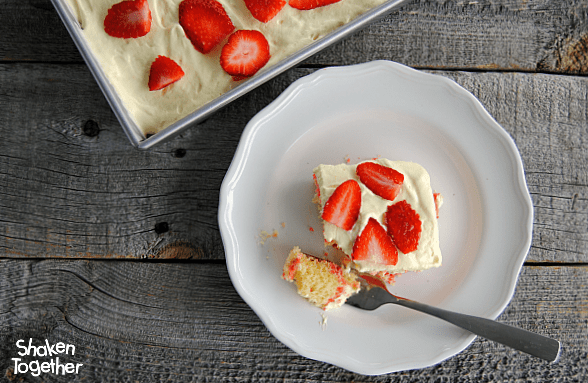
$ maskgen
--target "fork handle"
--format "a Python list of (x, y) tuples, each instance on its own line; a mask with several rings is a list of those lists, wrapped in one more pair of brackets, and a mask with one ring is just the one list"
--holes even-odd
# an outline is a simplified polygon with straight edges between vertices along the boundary
[(485, 338), (505, 345), (551, 362), (555, 362), (559, 357), (561, 347), (559, 342), (555, 340), (529, 331), (504, 324), (491, 320), (445, 310), (417, 302), (405, 299), (398, 299), (389, 303), (394, 303), (419, 311), (423, 312), (444, 320), (468, 331)]

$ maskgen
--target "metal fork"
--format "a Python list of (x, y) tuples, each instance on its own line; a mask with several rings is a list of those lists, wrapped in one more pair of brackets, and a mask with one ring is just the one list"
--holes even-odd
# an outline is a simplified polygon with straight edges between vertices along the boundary
[(367, 276), (361, 276), (368, 283), (358, 293), (350, 297), (346, 302), (355, 307), (366, 310), (374, 310), (384, 304), (396, 304), (416, 310), (439, 318), (487, 339), (494, 341), (548, 361), (553, 362), (558, 360), (561, 348), (559, 341), (525, 330), (487, 319), (454, 312), (438, 308), (396, 296), (388, 291), (385, 284), (375, 278)]

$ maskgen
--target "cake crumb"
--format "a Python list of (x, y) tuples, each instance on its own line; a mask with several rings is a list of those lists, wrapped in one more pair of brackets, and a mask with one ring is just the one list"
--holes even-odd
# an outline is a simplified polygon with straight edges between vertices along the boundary
[(285, 228), (285, 222), (281, 222), (281, 227), (284, 228)]
[(275, 230), (271, 233), (270, 233), (265, 230), (261, 230), (259, 237), (260, 239), (259, 243), (262, 245), (264, 245), (266, 240), (270, 238), (276, 238), (278, 237), (278, 233), (277, 230)]
[(314, 228), (311, 226), (310, 228), (309, 226), (309, 231), (314, 232)]
[(321, 318), (322, 318), (320, 322), (321, 327), (323, 331), (326, 329), (327, 324), (327, 320), (328, 318), (324, 312), (321, 312)]

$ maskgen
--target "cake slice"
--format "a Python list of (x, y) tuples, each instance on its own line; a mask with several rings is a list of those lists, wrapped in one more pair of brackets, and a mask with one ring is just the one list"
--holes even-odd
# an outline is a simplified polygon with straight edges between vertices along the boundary
[(355, 274), (347, 269), (342, 268), (330, 261), (322, 259), (303, 253), (296, 245), (290, 252), (283, 269), (282, 279), (296, 283), (298, 294), (307, 299), (312, 304), (325, 310), (327, 310), (338, 307), (344, 304), (347, 298), (360, 290), (360, 284)]
[[(442, 257), (439, 245), (437, 214), (442, 198), (438, 193), (435, 197), (430, 184), (430, 176), (424, 168), (416, 163), (379, 158), (357, 164), (320, 165), (314, 169), (313, 173), (316, 189), (314, 201), (318, 205), (323, 223), (323, 231), (325, 242), (336, 247), (346, 254), (352, 262), (351, 266), (359, 271), (378, 275), (389, 282), (393, 281), (393, 275), (411, 271), (419, 271), (441, 266)], [(388, 240), (381, 235), (384, 230), (396, 248), (391, 249)], [(343, 186), (353, 184), (353, 187)]]

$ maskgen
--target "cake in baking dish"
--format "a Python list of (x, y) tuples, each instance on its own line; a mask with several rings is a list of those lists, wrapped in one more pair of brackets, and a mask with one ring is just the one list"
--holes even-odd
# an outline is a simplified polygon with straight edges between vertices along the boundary
[(388, 0), (134, 0), (66, 0), (73, 17), (78, 23), (88, 47), (104, 75), (138, 127), (144, 134), (154, 134), (216, 99), (258, 72), (265, 70)]

